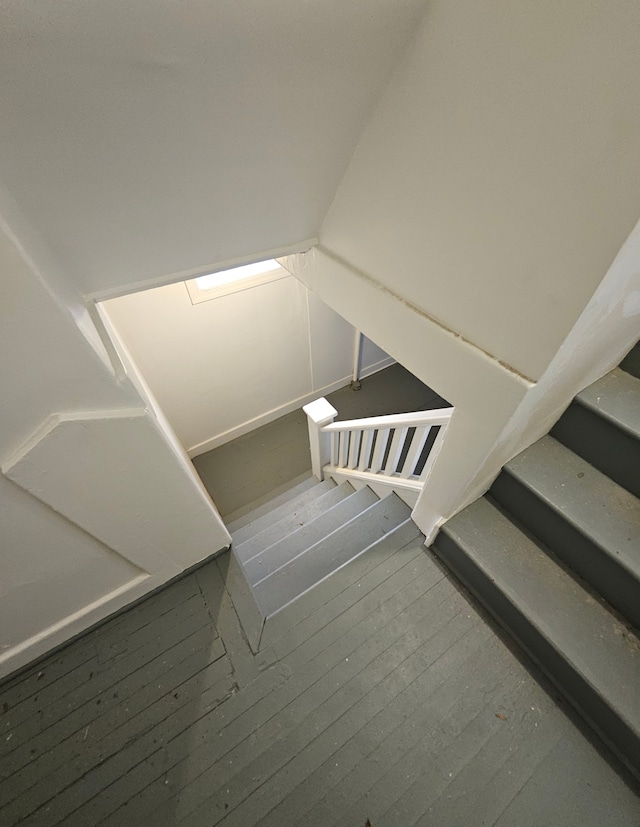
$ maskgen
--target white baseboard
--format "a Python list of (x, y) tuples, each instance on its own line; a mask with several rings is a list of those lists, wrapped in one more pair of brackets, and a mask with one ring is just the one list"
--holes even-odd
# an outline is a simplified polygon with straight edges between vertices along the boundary
[[(289, 413), (318, 398), (340, 389), (350, 384), (352, 376), (348, 375), (322, 388), (313, 391), (305, 395), (290, 401), (261, 415), (210, 438), (187, 449), (188, 457), (194, 458), (248, 433)], [(388, 357), (364, 369), (361, 373), (361, 378), (365, 378), (395, 363), (393, 357)]]
[(341, 379), (325, 387), (290, 401), (261, 415), (206, 440), (188, 449), (187, 452), (191, 458), (198, 456), (246, 434), (287, 414), (318, 398), (348, 385), (351, 380), (350, 376)]
[(161, 585), (162, 579), (146, 574), (142, 574), (77, 611), (65, 617), (29, 638), (4, 651), (0, 657), (0, 679), (4, 678), (67, 642), (96, 624)]
[(360, 378), (365, 378), (374, 374), (396, 363), (396, 360), (392, 357), (386, 357), (386, 358), (368, 367), (362, 369), (360, 373)]

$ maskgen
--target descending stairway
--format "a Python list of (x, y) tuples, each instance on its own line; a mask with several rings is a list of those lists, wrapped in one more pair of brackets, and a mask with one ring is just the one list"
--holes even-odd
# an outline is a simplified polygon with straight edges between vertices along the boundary
[(432, 550), (478, 598), (539, 665), (635, 775), (640, 775), (640, 509), (640, 349), (638, 344), (619, 367), (578, 395), (550, 433), (508, 463), (487, 494), (450, 520), (439, 533)]
[(288, 491), (231, 523), (232, 549), (228, 559), (227, 584), (249, 642), (254, 652), (258, 651), (264, 628), (275, 616), (334, 572), (365, 551), (373, 550), (383, 541), (387, 550), (395, 541), (400, 549), (407, 541), (403, 528), (409, 523), (417, 532), (410, 519), (410, 508), (393, 493), (381, 499), (367, 486), (357, 490), (348, 482), (337, 483), (330, 479), (320, 482), (310, 477)]

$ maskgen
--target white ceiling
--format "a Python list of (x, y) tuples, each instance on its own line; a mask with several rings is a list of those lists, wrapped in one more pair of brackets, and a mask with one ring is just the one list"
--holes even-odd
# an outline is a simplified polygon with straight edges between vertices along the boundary
[(0, 0), (0, 180), (80, 289), (91, 292), (224, 262), (312, 238), (317, 232), (377, 98), (424, 11), (424, 0), (107, 0)]

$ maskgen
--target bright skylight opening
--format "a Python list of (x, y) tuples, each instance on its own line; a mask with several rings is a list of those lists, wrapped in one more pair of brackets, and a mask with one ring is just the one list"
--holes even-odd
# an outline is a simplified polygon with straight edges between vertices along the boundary
[(246, 265), (215, 273), (199, 277), (195, 279), (198, 290), (202, 291), (206, 291), (239, 282), (269, 273), (280, 269), (280, 265), (274, 260), (267, 260)]

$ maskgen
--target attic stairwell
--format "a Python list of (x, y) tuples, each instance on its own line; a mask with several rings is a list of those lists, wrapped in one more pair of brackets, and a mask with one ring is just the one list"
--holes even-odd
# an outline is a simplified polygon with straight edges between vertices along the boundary
[(339, 569), (361, 554), (388, 554), (400, 549), (421, 534), (411, 520), (411, 510), (436, 455), (452, 412), (451, 408), (368, 418), (333, 423), (337, 412), (324, 398), (304, 407), (308, 420), (314, 478), (307, 479), (285, 493), (228, 525), (232, 540), (232, 551), (227, 560), (226, 581), (251, 648), (258, 653), (266, 629), (274, 627), (285, 609)]
[(636, 776), (640, 777), (640, 492), (640, 345), (636, 345), (619, 367), (579, 394), (552, 430), (506, 465), (488, 493), (451, 519), (439, 533), (432, 549), (540, 666), (583, 717)]

